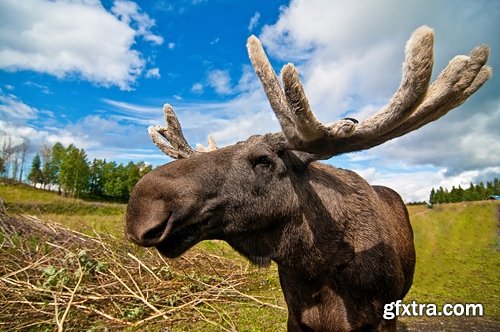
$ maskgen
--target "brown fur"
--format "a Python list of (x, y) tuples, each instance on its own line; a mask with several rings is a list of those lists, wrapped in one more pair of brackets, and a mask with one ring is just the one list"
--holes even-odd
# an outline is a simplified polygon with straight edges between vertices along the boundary
[(164, 165), (142, 178), (134, 189), (128, 206), (126, 220), (126, 235), (135, 243), (146, 246), (154, 246), (167, 257), (177, 257), (200, 241), (207, 239), (222, 239), (255, 264), (266, 265), (272, 260), (278, 264), (280, 280), (289, 311), (288, 331), (324, 331), (393, 330), (396, 322), (382, 320), (383, 305), (403, 298), (411, 286), (415, 261), (413, 237), (406, 209), (400, 197), (393, 191), (384, 187), (371, 186), (354, 172), (335, 168), (316, 162), (308, 163), (307, 154), (284, 150), (282, 145), (267, 135), (250, 138), (245, 142), (207, 153), (200, 154)]

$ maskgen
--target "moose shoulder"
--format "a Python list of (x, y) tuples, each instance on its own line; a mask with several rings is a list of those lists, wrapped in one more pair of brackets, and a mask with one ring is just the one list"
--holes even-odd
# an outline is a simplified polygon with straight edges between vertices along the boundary
[(125, 230), (129, 239), (138, 245), (155, 247), (166, 257), (177, 257), (200, 241), (208, 239), (222, 239), (254, 263), (265, 266), (273, 260), (277, 263), (282, 287), (288, 307), (288, 331), (303, 331), (396, 330), (396, 320), (383, 320), (383, 305), (402, 299), (411, 287), (415, 263), (413, 236), (406, 208), (398, 194), (386, 187), (372, 186), (353, 172), (332, 167), (316, 162), (342, 153), (367, 149), (416, 129), (440, 117), (462, 103), (490, 77), (491, 69), (485, 65), (488, 53), (486, 46), (475, 49), (469, 57), (456, 57), (433, 83), (429, 85), (432, 68), (432, 30), (424, 27), (417, 29), (408, 43), (401, 85), (387, 106), (363, 122), (344, 119), (329, 125), (319, 123), (310, 109), (294, 65), (286, 65), (282, 71), (283, 84), (282, 88), (258, 40), (252, 36), (248, 42), (249, 55), (282, 128), (281, 132), (251, 137), (243, 142), (217, 149), (212, 139), (202, 152), (192, 149), (183, 137), (181, 127), (173, 110), (168, 104), (163, 107), (168, 127), (157, 126), (148, 128), (153, 141), (165, 153), (178, 160), (159, 167), (142, 178), (135, 187), (128, 205)]

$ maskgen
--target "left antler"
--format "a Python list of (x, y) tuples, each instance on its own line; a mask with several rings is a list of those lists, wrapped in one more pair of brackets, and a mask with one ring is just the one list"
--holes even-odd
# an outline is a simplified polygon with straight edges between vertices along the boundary
[(282, 70), (283, 90), (267, 58), (259, 40), (253, 36), (249, 38), (247, 46), (250, 58), (271, 105), (280, 123), (284, 135), (293, 149), (321, 155), (325, 158), (348, 152), (368, 149), (396, 137), (401, 136), (439, 118), (462, 103), (485, 83), (492, 76), (492, 70), (486, 63), (489, 51), (486, 46), (481, 46), (473, 50), (470, 56), (458, 56), (453, 59), (433, 84), (429, 86), (433, 63), (433, 30), (425, 26), (415, 31), (407, 44), (402, 80), (398, 89), (388, 104), (378, 112), (361, 123), (346, 118), (329, 125), (324, 125), (318, 121), (311, 110), (295, 67), (291, 64), (286, 64)]
[(151, 126), (148, 128), (148, 132), (153, 142), (162, 152), (175, 159), (187, 158), (199, 152), (208, 152), (217, 149), (215, 141), (212, 137), (209, 137), (208, 148), (198, 144), (195, 150), (188, 143), (183, 135), (181, 126), (173, 109), (169, 104), (165, 104), (163, 110), (167, 126)]

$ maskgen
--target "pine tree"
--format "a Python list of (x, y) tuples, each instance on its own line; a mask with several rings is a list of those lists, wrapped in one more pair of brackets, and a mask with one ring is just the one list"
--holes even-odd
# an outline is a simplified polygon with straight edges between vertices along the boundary
[(432, 204), (436, 204), (437, 203), (435, 198), (436, 194), (436, 192), (434, 188), (432, 188), (429, 199), (429, 202), (432, 206)]
[(43, 181), (41, 167), (41, 162), (40, 155), (36, 154), (33, 159), (30, 172), (28, 176), (28, 180), (35, 185), (42, 182)]

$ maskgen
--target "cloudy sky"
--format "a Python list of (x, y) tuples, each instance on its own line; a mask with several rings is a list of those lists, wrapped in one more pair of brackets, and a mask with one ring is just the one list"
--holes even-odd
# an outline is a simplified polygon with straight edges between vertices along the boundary
[(38, 145), (59, 142), (86, 149), (89, 159), (102, 158), (123, 162), (144, 160), (156, 165), (170, 161), (152, 145), (147, 133), (147, 125), (162, 124), (162, 105), (167, 102), (173, 105), (181, 121), (187, 138), (193, 145), (206, 142), (207, 135), (213, 135), (221, 147), (255, 134), (280, 130), (247, 57), (245, 45), (249, 34), (255, 34), (261, 39), (277, 72), (286, 62), (293, 62), (298, 67), (313, 109), (322, 122), (329, 122), (348, 116), (362, 120), (385, 105), (399, 85), (405, 42), (418, 26), (427, 25), (435, 30), (435, 64), (433, 78), (456, 54), (468, 54), (473, 47), (484, 43), (491, 47), (490, 64), (495, 72), (493, 78), (464, 104), (443, 118), (415, 132), (368, 151), (333, 158), (327, 162), (336, 166), (355, 170), (373, 184), (384, 184), (396, 189), (406, 201), (426, 200), (432, 187), (451, 187), (500, 177), (500, 81), (496, 73), (500, 67), (500, 1), (455, 1), (435, 0), (411, 1), (257, 0), (100, 1), (96, 0), (0, 0), (0, 137), (29, 138), (35, 152)]

